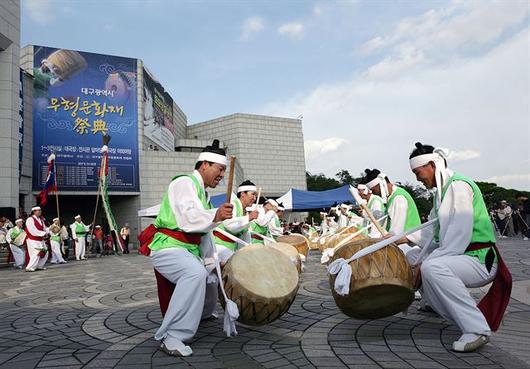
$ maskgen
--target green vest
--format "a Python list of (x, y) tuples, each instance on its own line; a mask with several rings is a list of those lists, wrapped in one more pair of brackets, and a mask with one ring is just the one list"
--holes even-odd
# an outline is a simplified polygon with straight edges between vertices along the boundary
[[(214, 236), (214, 241), (216, 245), (220, 245), (225, 247), (235, 252), (237, 248), (237, 243), (234, 241), (227, 241), (223, 240), (216, 236)], [(234, 197), (232, 202), (234, 203), (235, 207), (236, 213), (235, 217), (240, 217), (244, 216), (243, 207), (240, 200), (236, 197)], [(221, 223), (217, 228), (222, 230), (235, 236), (239, 238), (248, 231), (248, 226), (246, 227), (238, 233), (233, 233), (227, 230), (223, 224)]]
[[(148, 247), (153, 251), (155, 251), (167, 248), (184, 248), (197, 257), (201, 257), (200, 247), (197, 245), (183, 242), (167, 235), (157, 232)], [(182, 231), (179, 227), (169, 202), (168, 193), (166, 192), (161, 204), (159, 212), (154, 224), (158, 228), (165, 228), (177, 231)], [(205, 190), (196, 177), (192, 175), (178, 175), (172, 178), (172, 181), (180, 177), (187, 177), (191, 179), (194, 184), (197, 194), (205, 210), (213, 208), (207, 198)]]
[(75, 222), (75, 231), (76, 235), (84, 235), (86, 233), (86, 229), (84, 225), (80, 223)]
[[(397, 196), (401, 195), (406, 198), (407, 204), (407, 210), (406, 219), (404, 227), (404, 231), (407, 231), (421, 224), (421, 222), (418, 211), (416, 205), (414, 201), (408, 192), (402, 188), (398, 187), (394, 185), (394, 190), (387, 202), (387, 209), (389, 209)], [(387, 231), (391, 230), (391, 224), (392, 220), (389, 216), (387, 224)]]
[[(473, 192), (473, 227), (471, 239), (471, 243), (495, 243), (496, 241), (492, 224), (481, 192), (477, 185), (470, 179), (458, 173), (454, 173), (452, 177), (448, 181), (442, 190), (441, 199), (443, 200), (450, 184), (455, 181), (462, 181), (468, 184), (471, 188)], [(465, 252), (466, 255), (478, 257), (481, 263), (485, 263), (486, 254), (490, 250), (487, 248), (478, 250)], [(437, 223), (435, 229), (434, 240), (439, 243), (439, 223)], [(437, 202), (435, 196), (433, 205), (436, 215), (438, 216)]]
[[(252, 221), (250, 225), (250, 228), (253, 233), (257, 233), (265, 236), (269, 236), (268, 226), (261, 226), (256, 223), (256, 221)], [(252, 237), (251, 239), (251, 243), (254, 244), (264, 244), (264, 240), (260, 238), (261, 239), (256, 239)]]
[(14, 227), (11, 232), (10, 237), (11, 237), (11, 241), (14, 242), (14, 240), (25, 230)]
[(383, 201), (382, 198), (376, 195), (372, 194), (367, 204), (367, 206), (371, 211), (372, 209), (372, 205), (375, 203), (379, 203), (383, 213), (386, 213), (386, 209)]

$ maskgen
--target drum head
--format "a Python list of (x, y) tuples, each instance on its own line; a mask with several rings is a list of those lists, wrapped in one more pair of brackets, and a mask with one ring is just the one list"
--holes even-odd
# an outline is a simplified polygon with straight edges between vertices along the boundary
[[(247, 246), (236, 252), (229, 260), (224, 270), (230, 273), (229, 277), (234, 285), (236, 282), (241, 288), (253, 294), (268, 299), (281, 298), (291, 295), (298, 286), (298, 274), (290, 259), (278, 250), (267, 245), (254, 245)], [(289, 245), (287, 245), (295, 250), (297, 256), (296, 249)]]
[(299, 234), (289, 234), (291, 235), (286, 235), (278, 237), (277, 241), (283, 243), (294, 244), (305, 243), (306, 241), (305, 237)]
[(298, 250), (292, 245), (288, 243), (278, 242), (276, 243), (271, 243), (266, 246), (268, 246), (278, 250), (290, 258), (298, 258), (298, 254), (299, 254)]

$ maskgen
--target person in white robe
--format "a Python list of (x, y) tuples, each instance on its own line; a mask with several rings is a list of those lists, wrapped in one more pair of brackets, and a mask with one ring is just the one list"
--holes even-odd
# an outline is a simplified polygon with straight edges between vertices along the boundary
[(52, 256), (50, 263), (53, 264), (62, 264), (66, 263), (62, 255), (61, 244), (62, 246), (61, 231), (61, 227), (60, 223), (59, 218), (53, 218), (53, 224), (50, 228), (50, 244), (51, 248)]
[(217, 252), (220, 260), (222, 264), (226, 263), (231, 256), (242, 246), (219, 231), (219, 230), (230, 233), (245, 242), (250, 244), (251, 240), (249, 230), (250, 222), (258, 217), (258, 211), (255, 210), (247, 212), (247, 208), (250, 208), (256, 200), (257, 190), (255, 184), (247, 180), (240, 184), (237, 190), (237, 197), (233, 194), (231, 197), (231, 202), (233, 206), (232, 218), (224, 220), (213, 232), (214, 240)]
[(252, 221), (250, 226), (251, 232), (251, 243), (256, 244), (266, 244), (271, 242), (259, 236), (262, 235), (271, 239), (271, 235), (269, 231), (269, 226), (270, 222), (274, 221), (276, 216), (276, 212), (278, 204), (274, 199), (268, 199), (263, 206), (255, 204), (252, 208), (252, 210), (257, 209), (258, 213), (257, 218)]
[(25, 223), (25, 228), (27, 236), (26, 240), (27, 250), (29, 257), (29, 261), (26, 267), (26, 272), (34, 272), (37, 270), (45, 270), (45, 265), (47, 258), (47, 249), (45, 242), (49, 237), (49, 231), (45, 224), (44, 219), (41, 217), (42, 213), (41, 207), (37, 206), (32, 208), (32, 212), (30, 217), (28, 217)]
[(7, 231), (6, 240), (9, 244), (10, 249), (14, 259), (14, 263), (13, 266), (18, 269), (22, 269), (25, 263), (26, 255), (26, 246), (23, 244), (15, 244), (15, 241), (19, 235), (21, 235), (24, 231), (23, 227), (24, 223), (23, 219), (20, 218), (15, 220), (15, 226)]
[[(386, 208), (383, 200), (380, 196), (376, 195), (364, 184), (361, 183), (357, 185), (357, 188), (361, 197), (366, 203), (368, 208), (372, 213), (376, 219), (380, 219), (382, 217), (386, 214)], [(368, 233), (369, 237), (373, 238), (377, 238), (382, 236), (376, 227), (371, 227)], [(367, 218), (367, 214), (365, 214), (363, 209), (363, 216), (365, 219), (364, 226), (367, 226), (370, 222)], [(381, 225), (384, 229), (386, 226), (386, 219), (381, 222), (380, 221)]]
[[(468, 288), (484, 286), (494, 280), (499, 269), (504, 273), (498, 277), (509, 276), (504, 264), (496, 247), (493, 227), (479, 188), (473, 181), (447, 168), (446, 160), (447, 154), (445, 150), (418, 143), (410, 158), (410, 166), (417, 179), (428, 188), (435, 188), (434, 205), (429, 218), (437, 217), (439, 226), (426, 228), (404, 238), (399, 242), (420, 245), (421, 249), (415, 248), (406, 255), (410, 263), (416, 266), (416, 282), (422, 284), (422, 296), (430, 306), (443, 317), (452, 321), (461, 329), (462, 335), (453, 345), (453, 351), (464, 352), (474, 351), (487, 343), (492, 330), (497, 328), (509, 299), (509, 290), (511, 290), (511, 276), (508, 287), (502, 287), (504, 296), (500, 298), (495, 296), (495, 304), (506, 303), (503, 307), (496, 312), (495, 320), (488, 321), (487, 309), (478, 307)], [(492, 293), (498, 289), (492, 287)]]
[(223, 221), (231, 218), (233, 213), (233, 205), (225, 204), (218, 208), (212, 208), (206, 188), (216, 188), (224, 176), (227, 165), (225, 150), (219, 147), (219, 141), (215, 139), (211, 146), (207, 146), (199, 156), (193, 174), (174, 177), (162, 202), (160, 210), (154, 225), (156, 232), (147, 243), (151, 253), (151, 260), (156, 271), (162, 275), (166, 280), (175, 285), (161, 325), (154, 335), (155, 339), (161, 342), (160, 350), (171, 356), (188, 356), (193, 353), (192, 348), (185, 344), (192, 340), (198, 328), (201, 318), (205, 319), (211, 317), (216, 309), (218, 281), (214, 278), (207, 278), (215, 268), (214, 256), (215, 248), (211, 232)]
[(285, 210), (282, 203), (278, 203), (278, 205), (274, 219), (268, 224), (269, 234), (275, 239), (278, 237), (283, 235), (284, 231), (284, 229), (282, 225), (282, 221)]
[(90, 226), (83, 223), (81, 215), (76, 215), (74, 219), (75, 221), (70, 225), (72, 236), (73, 241), (74, 239), (75, 245), (75, 252), (76, 260), (86, 260), (85, 254), (86, 252), (86, 238), (85, 238), (87, 234), (90, 230)]

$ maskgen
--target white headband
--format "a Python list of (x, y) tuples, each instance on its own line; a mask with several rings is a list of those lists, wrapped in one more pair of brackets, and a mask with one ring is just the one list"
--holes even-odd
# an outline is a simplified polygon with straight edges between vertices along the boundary
[(357, 188), (359, 192), (365, 194), (363, 195), (367, 195), (369, 193), (369, 189), (366, 185), (362, 184), (358, 184), (357, 187)]
[(53, 221), (54, 222), (60, 219), (58, 218), (54, 218)]
[(40, 206), (36, 206), (32, 208), (31, 211), (41, 210), (41, 207)]
[(386, 174), (382, 172), (380, 172), (377, 176), (377, 177), (367, 183), (366, 185), (371, 191), (371, 189), (379, 184), (380, 188), (381, 196), (384, 202), (386, 203), (388, 195), (388, 189), (386, 183)]
[(448, 150), (444, 148), (435, 148), (432, 153), (419, 155), (410, 159), (409, 160), (411, 171), (417, 168), (425, 165), (429, 163), (429, 162), (433, 162), (435, 166), (435, 182), (437, 190), (436, 192), (437, 202), (438, 206), (440, 206), (441, 200), (441, 195), (442, 189), (444, 185), (443, 180), (442, 171), (446, 169), (445, 159), (447, 158), (448, 154)]
[(285, 208), (282, 206), (278, 206), (277, 209), (279, 211), (285, 211)]
[(24, 219), (20, 218), (15, 220), (15, 224), (19, 222), (23, 222), (23, 220)]
[(81, 216), (79, 215), (77, 215), (73, 218), (76, 219), (81, 218)]
[(255, 192), (257, 192), (257, 187), (252, 185), (242, 185), (244, 186), (239, 186), (237, 189), (237, 193), (250, 191)]
[(220, 164), (226, 166), (228, 165), (228, 162), (226, 156), (218, 154), (211, 152), (201, 152), (197, 160), (197, 162), (206, 161)]

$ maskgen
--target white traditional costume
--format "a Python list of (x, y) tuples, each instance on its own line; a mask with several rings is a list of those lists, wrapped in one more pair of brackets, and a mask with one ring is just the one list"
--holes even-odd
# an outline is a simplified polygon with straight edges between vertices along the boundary
[[(61, 248), (62, 243), (61, 234), (61, 229), (59, 224), (56, 224), (56, 227), (50, 227), (50, 241), (52, 256), (51, 260), (51, 264), (56, 264), (58, 263), (63, 264), (67, 262), (63, 258)], [(53, 221), (54, 223), (60, 219), (56, 218)]]
[[(45, 225), (43, 218), (40, 218), (32, 214), (26, 221), (25, 225), (25, 229), (27, 236), (26, 241), (27, 247), (27, 251), (29, 255), (29, 261), (26, 267), (26, 271), (31, 272), (38, 270), (43, 270), (47, 259), (47, 249), (43, 238), (48, 234), (48, 230)], [(36, 210), (40, 210), (40, 206), (32, 208), (32, 212)]]
[(26, 254), (26, 246), (22, 245), (17, 245), (14, 243), (18, 236), (24, 231), (23, 227), (24, 221), (20, 218), (15, 221), (15, 226), (8, 231), (6, 235), (6, 240), (9, 244), (10, 249), (14, 259), (14, 267), (20, 269), (24, 266), (25, 262)]
[[(461, 338), (452, 345), (455, 351), (472, 351), (486, 343), (492, 330), (497, 329), (509, 299), (511, 287), (511, 277), (496, 248), (494, 232), (482, 195), (477, 185), (472, 180), (446, 168), (444, 151), (435, 148), (434, 153), (420, 155), (410, 159), (411, 170), (433, 162), (435, 165), (436, 193), (434, 197), (434, 206), (430, 216), (438, 218), (438, 227), (428, 228), (406, 237), (426, 250), (414, 249), (406, 255), (411, 263), (421, 263), (422, 294), (427, 303), (444, 318), (451, 320), (460, 328), (463, 334)], [(484, 286), (495, 279), (494, 284), (487, 295), (478, 306), (467, 288)]]
[(75, 222), (70, 226), (72, 234), (72, 238), (74, 239), (75, 243), (75, 252), (76, 260), (82, 260), (86, 259), (85, 255), (86, 249), (86, 241), (85, 236), (88, 231), (89, 233), (90, 227), (84, 224), (81, 220), (81, 216), (77, 215), (75, 218)]

